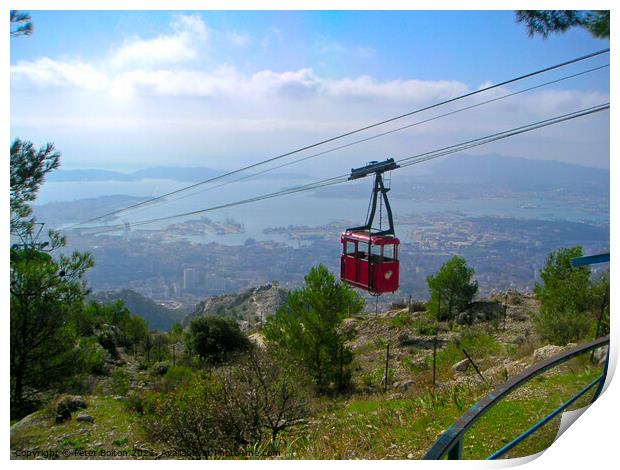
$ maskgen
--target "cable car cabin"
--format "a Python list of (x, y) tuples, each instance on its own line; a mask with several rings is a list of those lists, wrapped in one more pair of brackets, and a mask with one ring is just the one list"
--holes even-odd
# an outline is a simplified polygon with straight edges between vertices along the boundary
[(365, 232), (346, 230), (341, 236), (342, 249), (341, 260), (341, 280), (351, 285), (368, 291), (374, 295), (395, 292), (399, 287), (399, 269), (398, 250), (400, 242), (398, 238), (390, 235), (375, 235)]
[[(390, 188), (384, 185), (382, 174), (387, 171), (399, 168), (394, 159), (390, 158), (382, 162), (374, 161), (363, 167), (352, 169), (349, 180), (361, 178), (374, 173), (374, 185), (371, 195), (371, 199), (365, 225), (347, 229), (341, 234), (342, 251), (341, 258), (341, 280), (353, 286), (366, 290), (372, 295), (378, 295), (395, 292), (399, 287), (399, 269), (398, 250), (400, 242), (395, 235), (392, 213), (387, 194)], [(379, 209), (379, 230), (372, 229), (377, 207), (378, 199), (381, 203)], [(384, 203), (389, 226), (382, 230), (382, 209)]]

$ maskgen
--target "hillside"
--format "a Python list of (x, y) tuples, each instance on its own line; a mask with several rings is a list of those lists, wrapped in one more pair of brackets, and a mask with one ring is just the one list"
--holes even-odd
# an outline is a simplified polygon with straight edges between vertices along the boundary
[(128, 289), (116, 291), (103, 291), (92, 294), (92, 298), (100, 302), (114, 302), (118, 300), (122, 300), (131, 313), (144, 319), (152, 330), (164, 331), (168, 331), (174, 323), (181, 322), (187, 313), (185, 310), (175, 310), (169, 309), (138, 293)]
[(285, 302), (288, 291), (274, 283), (251, 288), (238, 293), (227, 294), (211, 297), (199, 303), (194, 311), (183, 320), (184, 327), (195, 317), (208, 315), (223, 316), (233, 319), (239, 322), (243, 329), (261, 322), (274, 313)]
[[(452, 329), (443, 324), (437, 333), (437, 384), (433, 391), (431, 370), (434, 335), (423, 321), (424, 312), (395, 307), (376, 315), (367, 313), (346, 319), (342, 326), (350, 337), (349, 344), (354, 351), (353, 388), (349, 394), (317, 402), (315, 412), (310, 418), (291, 428), (279, 438), (280, 458), (297, 459), (419, 459), (444, 430), (493, 387), (530, 366), (568, 348), (541, 343), (532, 332), (532, 316), (539, 309), (535, 298), (513, 292), (509, 297), (504, 322), (504, 306), (497, 298), (480, 299), (459, 320), (473, 324), (454, 325)], [(26, 417), (11, 427), (12, 458), (20, 457), (14, 452), (53, 448), (71, 458), (166, 458), (161, 443), (150, 440), (142, 422), (139, 396), (152, 396), (153, 391), (173, 391), (181, 382), (168, 374), (162, 376), (161, 362), (146, 368), (135, 355), (121, 351), (121, 361), (110, 376), (93, 378), (92, 392), (69, 399), (85, 401), (86, 409), (75, 411), (78, 418), (54, 425), (53, 404)], [(500, 404), (471, 431), (464, 450), (466, 458), (482, 458), (495, 448), (535, 422), (600, 373), (597, 367), (579, 358), (538, 378)], [(214, 313), (229, 304), (250, 318), (249, 308), (258, 316), (268, 301), (274, 302), (286, 292), (277, 286), (271, 285), (207, 300), (195, 314)], [(513, 457), (539, 452), (552, 443), (560, 421), (556, 419), (509, 455)], [(461, 348), (466, 349), (480, 369), (483, 380), (463, 358)], [(390, 351), (387, 385), (385, 379), (387, 345)], [(585, 405), (585, 400), (578, 400), (571, 409)], [(117, 451), (119, 455), (101, 455), (105, 451)]]

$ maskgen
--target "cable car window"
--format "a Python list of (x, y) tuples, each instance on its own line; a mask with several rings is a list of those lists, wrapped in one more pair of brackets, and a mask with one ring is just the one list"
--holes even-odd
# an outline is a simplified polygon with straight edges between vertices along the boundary
[(358, 242), (358, 257), (361, 258), (367, 258), (368, 256), (368, 252), (369, 248), (368, 247), (368, 243), (359, 241), (361, 242)]
[(372, 245), (371, 248), (372, 261), (375, 262), (381, 262), (383, 257), (383, 246), (379, 245)]
[(348, 255), (354, 255), (355, 253), (355, 242), (349, 241), (345, 241), (344, 246), (344, 253)]
[(384, 248), (384, 256), (386, 260), (391, 260), (396, 259), (395, 253), (396, 245), (385, 245)]

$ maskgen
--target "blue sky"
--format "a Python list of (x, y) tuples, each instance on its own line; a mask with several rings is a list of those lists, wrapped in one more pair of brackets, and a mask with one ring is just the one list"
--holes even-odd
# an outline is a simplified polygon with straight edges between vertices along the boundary
[[(128, 170), (155, 164), (231, 168), (421, 106), (609, 46), (579, 28), (547, 39), (529, 38), (523, 25), (516, 24), (513, 11), (496, 12), (55, 12), (31, 11), (36, 30), (32, 37), (11, 39), (11, 134), (41, 143), (52, 139), (63, 152), (65, 168), (100, 168)], [(605, 69), (487, 108), (437, 122), (342, 154), (342, 166), (369, 158), (383, 158), (378, 153), (405, 156), (609, 100), (609, 70)], [(491, 148), (487, 152), (571, 162), (604, 167), (609, 165), (609, 128), (607, 112), (601, 114)], [(608, 62), (605, 56), (501, 91), (508, 92)], [(307, 172), (319, 172), (316, 166), (305, 165)]]

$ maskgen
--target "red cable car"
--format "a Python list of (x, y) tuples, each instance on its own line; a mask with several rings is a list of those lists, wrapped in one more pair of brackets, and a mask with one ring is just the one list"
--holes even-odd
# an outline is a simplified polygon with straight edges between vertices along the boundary
[[(384, 162), (371, 162), (367, 166), (352, 170), (349, 180), (360, 178), (372, 173), (376, 173), (370, 211), (368, 216), (367, 223), (363, 226), (346, 229), (341, 236), (342, 249), (341, 260), (341, 280), (353, 286), (366, 290), (372, 295), (378, 295), (395, 292), (399, 287), (399, 264), (398, 251), (400, 240), (395, 237), (392, 214), (387, 195), (389, 188), (386, 189), (383, 182), (382, 173), (399, 167), (392, 159), (388, 159)], [(379, 192), (385, 204), (389, 225), (389, 229), (373, 231), (372, 225), (376, 211), (377, 201)]]

